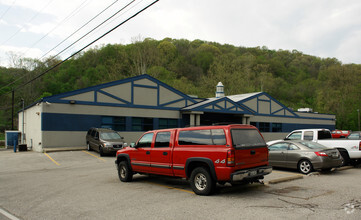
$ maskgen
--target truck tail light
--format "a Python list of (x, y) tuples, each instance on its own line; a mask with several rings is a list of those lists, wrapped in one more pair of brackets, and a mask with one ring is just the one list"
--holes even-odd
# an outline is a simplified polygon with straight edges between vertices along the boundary
[(361, 152), (361, 140), (359, 143), (359, 149)]
[(227, 153), (227, 166), (233, 167), (234, 165), (235, 167), (235, 151), (233, 150), (228, 150)]
[(324, 152), (316, 152), (314, 153), (318, 156), (329, 156)]

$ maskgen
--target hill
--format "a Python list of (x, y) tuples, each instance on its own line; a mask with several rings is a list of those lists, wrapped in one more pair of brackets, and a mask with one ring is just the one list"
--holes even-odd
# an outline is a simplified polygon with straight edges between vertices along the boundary
[[(361, 109), (361, 64), (343, 64), (335, 58), (321, 58), (305, 54), (296, 50), (271, 50), (265, 47), (248, 48), (199, 40), (190, 41), (183, 39), (173, 39), (167, 38), (159, 41), (150, 38), (127, 45), (115, 44), (92, 48), (73, 58), (31, 83), (15, 90), (15, 96), (16, 110), (20, 109), (19, 101), (23, 98), (26, 106), (43, 97), (142, 74), (148, 74), (187, 94), (196, 95), (200, 97), (214, 97), (215, 87), (220, 80), (225, 86), (225, 95), (264, 91), (291, 108), (296, 109), (303, 107), (313, 108), (316, 112), (336, 114), (337, 120), (337, 128), (342, 129), (357, 130), (357, 109)], [(26, 58), (19, 58), (14, 68), (0, 67), (1, 104), (0, 111), (0, 130), (11, 127), (11, 90), (28, 81), (61, 60), (48, 59), (43, 61)], [(16, 79), (20, 79), (13, 85), (5, 86)]]

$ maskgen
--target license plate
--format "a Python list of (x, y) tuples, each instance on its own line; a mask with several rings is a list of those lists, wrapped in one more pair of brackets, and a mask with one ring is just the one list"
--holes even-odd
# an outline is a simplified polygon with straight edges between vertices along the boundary
[(250, 171), (250, 174), (248, 175), (252, 176), (257, 175), (257, 171)]

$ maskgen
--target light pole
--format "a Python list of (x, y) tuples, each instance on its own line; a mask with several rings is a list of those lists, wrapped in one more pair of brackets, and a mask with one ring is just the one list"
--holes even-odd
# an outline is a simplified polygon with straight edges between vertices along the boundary
[(360, 109), (357, 109), (358, 115), (358, 131), (360, 131)]

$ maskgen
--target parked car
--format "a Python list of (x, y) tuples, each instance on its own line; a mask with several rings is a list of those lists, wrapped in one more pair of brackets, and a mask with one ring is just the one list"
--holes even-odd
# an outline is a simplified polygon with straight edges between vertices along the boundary
[(334, 130), (331, 132), (332, 138), (345, 138), (349, 136), (351, 132), (347, 130)]
[(146, 174), (153, 174), (184, 178), (188, 179), (194, 192), (199, 195), (208, 195), (214, 192), (217, 182), (221, 184), (228, 182), (232, 184), (257, 182), (266, 175), (272, 172), (272, 167), (268, 165), (268, 150), (265, 142), (262, 136), (255, 126), (248, 125), (224, 125), (220, 126), (209, 126), (182, 128), (169, 129), (150, 131), (143, 134), (137, 142), (130, 145), (117, 152), (116, 166), (118, 170), (119, 179), (123, 182), (127, 182), (131, 181), (135, 173)]
[(270, 166), (279, 167), (297, 169), (303, 174), (307, 174), (315, 170), (331, 170), (332, 168), (339, 167), (343, 164), (342, 157), (337, 149), (331, 149), (326, 147), (322, 145), (311, 141), (306, 141), (296, 140), (290, 141), (280, 141), (272, 144), (268, 146), (269, 152), (269, 162)]
[(110, 129), (104, 128), (90, 128), (87, 133), (86, 138), (86, 142), (88, 151), (94, 150), (99, 152), (100, 156), (104, 156), (106, 154), (115, 154), (118, 150), (122, 148), (124, 144), (124, 138), (119, 135), (116, 131)]
[(347, 139), (360, 140), (361, 140), (361, 131), (355, 131), (351, 133), (347, 138)]
[[(354, 165), (358, 164), (361, 158), (361, 140), (354, 140), (345, 138), (339, 139), (332, 139), (331, 133), (329, 129), (298, 129), (300, 130), (295, 130), (290, 133), (286, 136), (284, 140), (306, 140), (315, 142), (320, 144), (329, 148), (337, 148), (344, 160), (345, 165), (349, 164)], [(279, 140), (268, 142), (269, 145), (274, 142), (278, 142)]]

